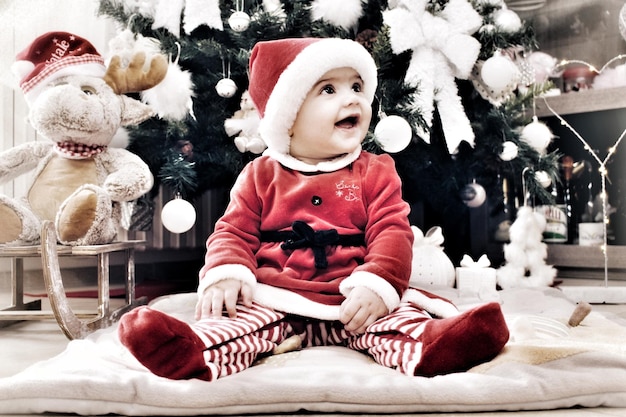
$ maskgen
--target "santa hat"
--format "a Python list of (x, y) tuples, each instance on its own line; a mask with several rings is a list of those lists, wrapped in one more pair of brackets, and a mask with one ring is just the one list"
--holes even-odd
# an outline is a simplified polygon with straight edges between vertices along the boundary
[(332, 171), (343, 167), (354, 161), (360, 153), (360, 148), (351, 154), (334, 161), (329, 161), (313, 166), (297, 160), (289, 155), (290, 139), (289, 131), (303, 102), (310, 90), (326, 72), (333, 69), (347, 67), (355, 69), (363, 80), (363, 92), (372, 103), (377, 86), (377, 70), (375, 62), (367, 50), (357, 42), (348, 39), (332, 38), (294, 38), (260, 42), (253, 47), (250, 59), (249, 93), (262, 119), (259, 128), (259, 133), (268, 146), (267, 153), (289, 168), (305, 171)]
[(33, 103), (44, 88), (52, 81), (64, 76), (81, 74), (100, 77), (104, 76), (106, 69), (103, 59), (92, 44), (79, 36), (65, 32), (48, 32), (35, 39), (30, 45), (16, 56), (16, 60), (11, 69), (20, 80), (20, 86), (24, 93), (26, 100), (29, 105)]

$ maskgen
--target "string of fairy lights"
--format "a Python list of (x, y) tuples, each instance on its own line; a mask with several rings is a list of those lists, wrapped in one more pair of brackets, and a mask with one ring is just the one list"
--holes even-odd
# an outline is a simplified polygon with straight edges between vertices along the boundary
[[(617, 150), (620, 144), (626, 135), (626, 129), (624, 129), (613, 146), (609, 147), (607, 154), (603, 160), (599, 155), (594, 151), (585, 138), (575, 129), (559, 114), (551, 107), (545, 96), (542, 96), (543, 100), (547, 109), (560, 121), (561, 125), (565, 126), (582, 144), (585, 151), (589, 153), (592, 157), (599, 165), (599, 171), (601, 179), (601, 190), (600, 194), (602, 205), (603, 242), (600, 246), (604, 259), (604, 285), (608, 288), (608, 260), (607, 241), (609, 217), (608, 212), (608, 196), (606, 188), (606, 183), (608, 174), (607, 165)], [(626, 57), (626, 55), (621, 55), (614, 58), (605, 64), (600, 71), (601, 72), (611, 63), (619, 59)], [(597, 71), (593, 66), (583, 61), (567, 61), (567, 63), (579, 63), (587, 65), (593, 71)]]

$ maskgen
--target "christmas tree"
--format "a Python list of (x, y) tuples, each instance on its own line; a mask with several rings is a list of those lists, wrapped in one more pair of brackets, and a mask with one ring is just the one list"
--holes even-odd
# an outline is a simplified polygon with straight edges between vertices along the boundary
[(158, 181), (153, 193), (161, 185), (189, 200), (209, 190), (230, 187), (243, 166), (263, 152), (262, 142), (249, 146), (225, 126), (241, 108), (247, 85), (247, 68), (250, 50), (257, 41), (291, 37), (343, 37), (357, 40), (372, 52), (379, 69), (379, 83), (371, 128), (363, 147), (370, 152), (392, 154), (404, 184), (404, 196), (414, 209), (412, 221), (424, 229), (434, 225), (442, 225), (448, 253), (454, 261), (470, 251), (470, 215), (480, 206), (493, 221), (489, 231), (492, 241), (500, 223), (515, 214), (505, 210), (506, 201), (549, 203), (552, 199), (545, 186), (558, 178), (557, 154), (546, 152), (545, 133), (525, 138), (522, 128), (532, 125), (533, 98), (550, 84), (537, 82), (527, 56), (538, 48), (532, 29), (500, 0), (354, 0), (338, 2), (334, 0), (199, 0), (173, 1), (101, 0), (99, 14), (118, 21), (120, 36), (155, 40), (160, 50), (171, 57), (170, 71), (178, 77), (166, 99), (160, 99), (154, 106), (160, 115), (130, 130), (129, 149), (146, 160)]

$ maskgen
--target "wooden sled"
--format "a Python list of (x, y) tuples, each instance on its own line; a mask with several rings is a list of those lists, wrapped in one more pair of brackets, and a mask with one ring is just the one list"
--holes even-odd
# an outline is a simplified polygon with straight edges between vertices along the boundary
[[(147, 297), (135, 298), (135, 275), (134, 252), (137, 245), (144, 241), (137, 240), (98, 245), (76, 246), (68, 246), (58, 245), (56, 233), (53, 223), (48, 220), (42, 224), (41, 239), (41, 246), (9, 247), (1, 249), (0, 256), (12, 258), (12, 305), (0, 311), (0, 327), (24, 320), (37, 320), (54, 318), (68, 339), (81, 339), (96, 330), (107, 327), (116, 321), (126, 312), (136, 307), (147, 303)], [(68, 301), (63, 284), (59, 260), (59, 256), (97, 256), (98, 305), (96, 312), (74, 312)], [(43, 276), (52, 313), (41, 310), (41, 299), (24, 303), (23, 272), (23, 258), (41, 256)], [(109, 255), (115, 252), (124, 252), (126, 273), (125, 286), (125, 304), (116, 310), (111, 311), (110, 304)]]

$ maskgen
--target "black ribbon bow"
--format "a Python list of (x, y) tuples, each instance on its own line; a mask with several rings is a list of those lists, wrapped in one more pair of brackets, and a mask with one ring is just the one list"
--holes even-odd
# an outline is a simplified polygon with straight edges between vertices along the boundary
[(365, 246), (365, 238), (363, 233), (350, 235), (342, 235), (338, 233), (336, 229), (332, 229), (316, 231), (303, 221), (297, 220), (292, 223), (292, 230), (288, 231), (261, 231), (261, 241), (266, 242), (283, 242), (280, 249), (287, 250), (292, 250), (304, 248), (310, 248), (314, 251), (315, 267), (319, 269), (326, 269), (328, 266), (325, 247), (331, 245), (354, 246)]
[(312, 248), (314, 253), (315, 267), (319, 269), (326, 269), (328, 265), (326, 254), (325, 247), (329, 245), (335, 245), (339, 243), (339, 235), (336, 229), (314, 231), (309, 225), (302, 221), (294, 221), (292, 224), (293, 237), (281, 244), (282, 250), (291, 250), (305, 248)]

